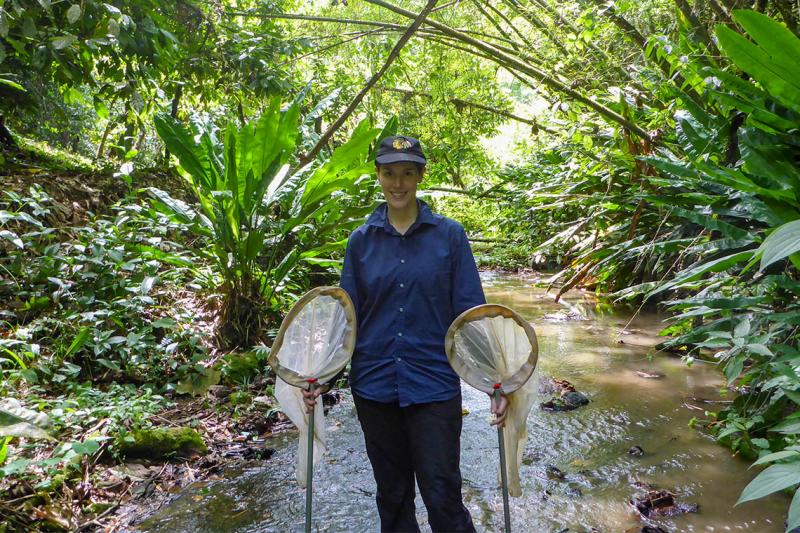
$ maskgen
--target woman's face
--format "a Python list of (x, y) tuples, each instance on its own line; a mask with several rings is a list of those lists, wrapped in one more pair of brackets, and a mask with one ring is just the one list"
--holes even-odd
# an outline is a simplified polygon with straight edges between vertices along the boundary
[(406, 209), (416, 201), (416, 195), (417, 185), (422, 181), (424, 170), (421, 174), (416, 164), (408, 162), (391, 163), (378, 166), (378, 180), (385, 198), (390, 207), (396, 210), (402, 210)]

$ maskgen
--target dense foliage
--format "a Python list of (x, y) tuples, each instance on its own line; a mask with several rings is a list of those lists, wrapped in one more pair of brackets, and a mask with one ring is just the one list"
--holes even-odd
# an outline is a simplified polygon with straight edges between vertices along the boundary
[[(12, 145), (28, 134), (91, 157), (126, 183), (126, 199), (72, 226), (57, 219), (58, 208), (41, 188), (4, 195), (0, 209), (0, 299), (5, 331), (0, 339), (2, 392), (20, 388), (26, 404), (3, 404), (0, 413), (25, 430), (28, 439), (40, 438), (36, 416), (48, 408), (57, 428), (65, 428), (58, 402), (71, 397), (83, 413), (94, 394), (107, 406), (104, 416), (120, 421), (134, 397), (120, 383), (149, 384), (133, 425), (145, 425), (171, 389), (201, 393), (239, 365), (221, 350), (247, 351), (268, 336), (282, 310), (307, 287), (334, 278), (344, 238), (372, 207), (377, 189), (368, 175), (374, 139), (395, 129), (420, 138), (431, 156), (426, 182), (437, 208), (463, 221), (482, 264), (498, 268), (552, 268), (558, 296), (575, 286), (594, 287), (614, 298), (659, 304), (673, 315), (663, 349), (718, 363), (738, 397), (728, 408), (696, 421), (742, 456), (768, 466), (744, 492), (742, 502), (796, 486), (800, 471), (800, 354), (797, 337), (800, 252), (800, 80), (797, 6), (784, 0), (646, 0), (525, 0), (440, 2), (397, 56), (390, 53), (424, 2), (241, 2), (190, 3), (6, 0), (0, 7), (0, 144)], [(0, 438), (0, 460), (5, 475), (24, 476), (49, 465), (21, 463), (19, 433)], [(137, 177), (173, 164), (188, 186), (185, 195), (147, 182), (139, 192)], [(66, 432), (55, 458), (98, 452), (74, 444)], [(800, 526), (800, 492), (795, 490), (787, 527)], [(4, 150), (0, 162), (20, 160), (17, 151)], [(117, 435), (131, 429), (112, 424)], [(258, 361), (264, 350), (248, 353)]]

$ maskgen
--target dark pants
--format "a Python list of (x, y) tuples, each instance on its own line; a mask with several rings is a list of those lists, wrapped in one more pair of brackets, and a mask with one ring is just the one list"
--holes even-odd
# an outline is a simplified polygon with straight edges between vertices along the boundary
[(470, 515), (463, 504), (461, 492), (462, 480), (460, 470), (460, 438), (462, 423), (460, 394), (451, 400), (401, 407), (396, 403), (381, 403), (354, 396), (358, 417), (365, 436), (366, 448), (377, 485), (376, 499), (381, 522), (381, 532), (420, 532), (415, 515), (415, 478), (428, 513), (429, 523), (434, 532), (458, 532), (471, 533), (475, 531)]

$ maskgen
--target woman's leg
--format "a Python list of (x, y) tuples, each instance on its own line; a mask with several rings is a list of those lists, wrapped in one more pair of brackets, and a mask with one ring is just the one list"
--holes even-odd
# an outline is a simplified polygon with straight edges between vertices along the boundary
[(408, 407), (406, 422), (413, 451), (413, 462), (417, 483), (428, 513), (429, 521), (433, 532), (466, 533), (474, 533), (475, 529), (469, 513), (463, 504), (461, 491), (462, 481), (460, 470), (460, 438), (462, 423), (461, 394), (450, 400)]
[(365, 399), (353, 394), (354, 400), (360, 424), (364, 433), (367, 453), (372, 466), (377, 486), (376, 500), (381, 522), (381, 532), (406, 533), (418, 533), (419, 529), (416, 519), (414, 499), (415, 495), (414, 474), (407, 434), (405, 428), (403, 412), (398, 404), (386, 404)]

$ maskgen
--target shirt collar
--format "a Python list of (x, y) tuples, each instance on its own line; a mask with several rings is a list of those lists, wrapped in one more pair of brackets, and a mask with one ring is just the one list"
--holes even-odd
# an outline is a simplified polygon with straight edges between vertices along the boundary
[[(422, 224), (438, 225), (438, 221), (435, 215), (426, 202), (417, 199), (418, 212), (416, 220), (409, 229), (409, 231), (415, 229)], [(376, 208), (367, 220), (367, 225), (381, 227), (388, 230), (391, 228), (388, 219), (388, 205), (384, 202)]]

